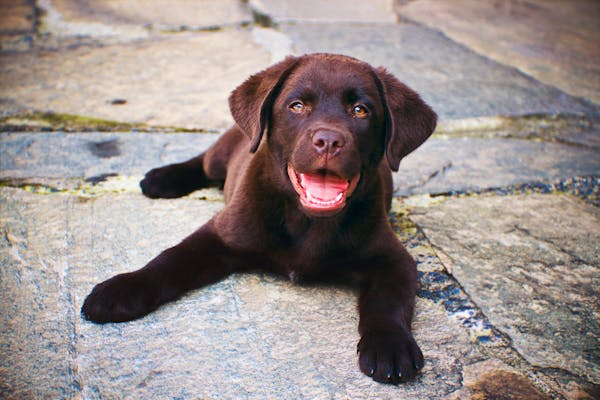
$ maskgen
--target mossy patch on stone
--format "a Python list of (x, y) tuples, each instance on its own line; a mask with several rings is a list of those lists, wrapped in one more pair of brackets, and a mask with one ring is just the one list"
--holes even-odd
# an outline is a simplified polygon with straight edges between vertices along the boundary
[[(52, 178), (26, 179), (10, 179), (0, 180), (0, 187), (8, 187), (20, 189), (26, 192), (41, 195), (50, 195), (52, 194), (76, 196), (81, 199), (91, 199), (106, 195), (123, 194), (138, 194), (142, 196), (139, 184), (142, 176), (130, 176), (120, 175), (113, 173), (109, 173), (86, 178), (50, 179)], [(188, 198), (212, 202), (224, 202), (224, 197), (222, 192), (216, 188), (204, 188), (196, 191), (185, 197)]]
[(0, 131), (34, 131), (32, 130), (49, 131), (81, 132), (96, 131), (129, 131), (133, 129), (142, 130), (151, 130), (146, 124), (135, 124), (77, 115), (45, 112), (43, 113), (32, 113), (14, 116), (8, 116), (0, 118)]
[[(451, 197), (499, 196), (526, 194), (568, 194), (576, 196), (593, 205), (600, 206), (600, 176), (577, 176), (567, 179), (560, 179), (552, 181), (541, 181), (510, 185), (502, 187), (495, 187), (472, 191), (456, 191), (430, 196), (413, 196), (407, 199), (407, 203), (416, 206), (425, 206), (438, 204)], [(432, 200), (429, 203), (415, 204), (413, 198), (418, 199), (428, 197)]]
[(478, 138), (512, 138), (558, 142), (564, 142), (572, 144), (582, 144), (572, 138), (584, 133), (600, 130), (600, 121), (597, 116), (561, 113), (555, 114), (538, 113), (516, 116), (489, 116), (447, 120), (443, 120), (439, 122), (434, 135), (441, 138), (473, 137)]
[(72, 132), (126, 132), (131, 131), (144, 132), (205, 133), (210, 131), (202, 129), (191, 129), (173, 126), (151, 126), (144, 123), (134, 123), (117, 121), (79, 115), (48, 112), (33, 112), (19, 115), (12, 115), (0, 117), (0, 132), (29, 132), (36, 131), (49, 132), (53, 131)]

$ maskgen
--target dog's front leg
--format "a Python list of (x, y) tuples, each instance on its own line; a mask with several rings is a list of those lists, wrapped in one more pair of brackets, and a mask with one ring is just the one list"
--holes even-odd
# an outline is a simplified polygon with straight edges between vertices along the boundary
[(361, 337), (358, 346), (360, 370), (378, 382), (395, 383), (412, 379), (423, 366), (423, 355), (411, 333), (411, 324), (417, 284), (415, 261), (402, 247), (391, 257), (377, 260), (370, 273), (365, 274), (362, 281), (359, 302), (359, 312), (360, 316), (359, 331)]
[(85, 318), (96, 323), (119, 322), (132, 320), (143, 316), (156, 309), (162, 304), (180, 297), (184, 292), (217, 282), (241, 267), (243, 257), (239, 257), (222, 242), (215, 231), (212, 221), (208, 223), (177, 245), (164, 251), (141, 269), (136, 271), (117, 275), (95, 286), (86, 299), (81, 310)]

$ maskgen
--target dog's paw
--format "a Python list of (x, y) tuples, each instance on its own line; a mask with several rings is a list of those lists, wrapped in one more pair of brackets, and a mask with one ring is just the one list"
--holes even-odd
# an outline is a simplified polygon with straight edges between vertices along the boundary
[(150, 198), (177, 198), (189, 194), (201, 185), (200, 179), (201, 175), (201, 171), (193, 171), (181, 164), (174, 164), (163, 167), (153, 169), (146, 173), (144, 179), (140, 182), (140, 186), (144, 195)]
[(82, 316), (88, 320), (97, 323), (120, 322), (132, 320), (140, 317), (155, 309), (157, 305), (156, 300), (152, 295), (152, 291), (147, 288), (131, 273), (115, 276), (95, 286), (92, 291), (85, 300), (81, 310)]
[(388, 332), (367, 332), (361, 339), (358, 344), (357, 348), (359, 355), (359, 365), (362, 372), (371, 377), (378, 382), (395, 384), (413, 379), (424, 364), (424, 360), (422, 352), (414, 339), (410, 333), (403, 330)]

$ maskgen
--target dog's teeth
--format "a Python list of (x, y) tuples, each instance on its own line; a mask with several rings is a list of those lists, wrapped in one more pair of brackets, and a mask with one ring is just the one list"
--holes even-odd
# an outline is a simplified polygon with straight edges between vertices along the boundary
[(342, 201), (344, 194), (343, 192), (339, 193), (335, 199), (327, 201), (318, 198), (314, 196), (309, 192), (307, 190), (306, 195), (308, 200), (312, 203), (324, 206), (329, 206), (337, 204)]

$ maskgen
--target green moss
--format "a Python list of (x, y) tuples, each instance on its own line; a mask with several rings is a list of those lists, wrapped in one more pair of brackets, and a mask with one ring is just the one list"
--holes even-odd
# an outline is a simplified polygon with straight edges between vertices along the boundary
[(0, 117), (0, 131), (5, 132), (48, 131), (77, 132), (125, 132), (129, 131), (148, 132), (179, 133), (214, 133), (214, 131), (202, 129), (193, 129), (180, 127), (164, 126), (151, 126), (144, 123), (132, 123), (103, 119), (94, 117), (48, 112), (42, 113), (30, 113), (18, 115)]
[(392, 210), (390, 214), (390, 222), (394, 231), (399, 239), (402, 243), (406, 243), (416, 236), (418, 233), (418, 229), (416, 225), (409, 217), (409, 209), (403, 205), (395, 205)]
[(573, 135), (584, 132), (588, 132), (598, 127), (600, 123), (597, 117), (577, 114), (545, 114), (541, 113), (516, 116), (500, 116), (478, 117), (455, 120), (440, 121), (434, 135), (440, 138), (472, 137), (477, 138), (514, 138), (545, 141), (566, 141), (565, 132)]
[(145, 124), (135, 124), (77, 115), (45, 112), (47, 113), (32, 113), (15, 116), (9, 116), (0, 118), (0, 131), (29, 131), (33, 130), (50, 131), (63, 131), (72, 132), (76, 131), (80, 132), (91, 131), (118, 131), (141, 130), (145, 131), (152, 130)]
[[(99, 176), (85, 179), (79, 178), (51, 179), (43, 179), (40, 181), (33, 179), (24, 179), (12, 178), (0, 180), (0, 187), (10, 188), (22, 190), (29, 193), (40, 195), (65, 195), (76, 196), (79, 200), (83, 201), (101, 196), (115, 194), (134, 194), (141, 195), (139, 184), (142, 176), (126, 176), (114, 174), (106, 174)], [(204, 188), (189, 195), (187, 198), (222, 203), (224, 200), (222, 191), (215, 188)]]

